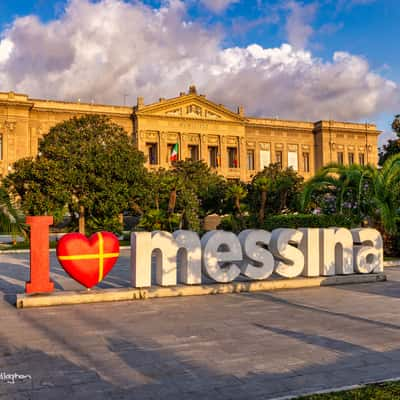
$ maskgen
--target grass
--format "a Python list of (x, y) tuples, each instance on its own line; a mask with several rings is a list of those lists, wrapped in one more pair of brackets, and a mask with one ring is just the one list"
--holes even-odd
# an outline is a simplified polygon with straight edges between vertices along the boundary
[(400, 259), (400, 257), (393, 257), (385, 256), (384, 259), (384, 261), (396, 261)]
[(345, 391), (336, 392), (323, 394), (318, 394), (300, 397), (299, 396), (298, 400), (393, 400), (400, 399), (400, 380), (395, 382), (391, 382), (372, 384), (361, 388)]
[[(30, 248), (30, 244), (28, 241), (24, 241), (22, 242), (18, 242), (14, 245), (10, 243), (4, 243), (0, 244), (0, 250), (13, 250), (28, 249)], [(51, 243), (50, 241), (50, 248), (56, 248), (57, 243), (56, 241), (52, 241)]]

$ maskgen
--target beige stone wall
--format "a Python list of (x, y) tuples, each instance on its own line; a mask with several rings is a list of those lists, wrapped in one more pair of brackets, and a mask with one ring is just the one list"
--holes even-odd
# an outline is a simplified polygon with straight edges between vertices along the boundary
[(87, 114), (104, 114), (110, 116), (112, 120), (122, 126), (129, 134), (133, 134), (132, 115), (132, 108), (90, 104), (51, 101), (31, 99), (27, 96), (22, 94), (16, 94), (12, 93), (0, 93), (0, 133), (2, 136), (2, 143), (0, 165), (0, 174), (6, 175), (15, 161), (23, 157), (36, 156), (38, 149), (38, 143), (39, 139), (48, 132), (51, 127), (74, 116), (79, 116)]
[[(154, 168), (161, 167), (170, 168), (170, 147), (178, 142), (179, 148), (179, 159), (190, 158), (189, 146), (198, 146), (199, 159), (209, 162), (209, 147), (216, 147), (218, 154), (218, 163), (216, 171), (230, 179), (247, 179), (246, 162), (245, 125), (244, 118), (210, 102), (205, 97), (193, 94), (183, 95), (177, 98), (166, 101), (165, 100), (146, 106), (139, 105), (134, 114), (138, 135), (138, 148), (146, 154), (148, 145), (152, 143), (157, 144), (158, 166), (152, 166), (148, 161), (148, 168)], [(234, 148), (237, 152), (237, 167), (229, 169), (228, 160), (228, 148)], [(190, 111), (194, 106), (199, 114), (195, 114)]]
[[(198, 152), (198, 158), (210, 163), (210, 152), (216, 151), (217, 164), (215, 170), (229, 179), (240, 179), (248, 182), (263, 166), (266, 161), (276, 162), (280, 154), (283, 169), (291, 163), (297, 166), (298, 172), (306, 178), (311, 177), (321, 166), (333, 161), (338, 161), (338, 153), (342, 153), (344, 164), (361, 162), (362, 156), (365, 163), (377, 164), (378, 153), (377, 148), (378, 131), (375, 125), (327, 121), (311, 122), (245, 117), (241, 106), (236, 113), (208, 100), (193, 89), (187, 93), (183, 93), (178, 97), (145, 105), (143, 98), (139, 98), (136, 107), (127, 107), (30, 99), (27, 95), (11, 93), (0, 93), (0, 132), (2, 139), (0, 166), (0, 174), (6, 175), (15, 161), (23, 157), (36, 156), (39, 138), (46, 134), (53, 125), (75, 116), (90, 114), (104, 114), (120, 125), (131, 135), (138, 148), (148, 156), (151, 143), (156, 147), (157, 162), (154, 166), (147, 160), (147, 168), (156, 169), (161, 167), (167, 168), (171, 167), (170, 156), (171, 148), (175, 143), (179, 143), (179, 159), (191, 158), (190, 150)], [(248, 168), (248, 159), (253, 157), (253, 168)], [(306, 167), (305, 157), (308, 158), (309, 172)]]
[[(306, 178), (312, 176), (315, 172), (315, 147), (313, 129), (315, 124), (301, 121), (288, 121), (269, 119), (249, 118), (246, 127), (246, 138), (248, 142), (255, 144), (256, 154), (256, 172), (262, 170), (261, 159), (261, 150), (270, 150), (270, 159), (272, 164), (278, 162), (278, 151), (282, 156), (282, 167), (285, 168), (289, 166), (289, 152), (297, 154), (297, 171)], [(304, 152), (309, 155), (309, 165), (308, 172), (305, 167), (303, 156)]]
[(350, 123), (331, 121), (320, 121), (316, 123), (315, 132), (317, 139), (319, 155), (319, 161), (317, 164), (317, 169), (330, 162), (338, 162), (338, 153), (343, 153), (343, 160), (346, 165), (350, 164), (349, 156), (353, 154), (355, 164), (361, 162), (360, 157), (364, 157), (364, 163), (376, 165), (378, 161), (378, 140), (379, 132), (374, 124)]

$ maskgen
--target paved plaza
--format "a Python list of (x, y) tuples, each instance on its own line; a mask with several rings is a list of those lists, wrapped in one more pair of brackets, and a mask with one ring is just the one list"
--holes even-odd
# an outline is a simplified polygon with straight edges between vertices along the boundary
[[(23, 292), (24, 282), (29, 277), (28, 254), (0, 254), (0, 399), (194, 399), (270, 399), (396, 377), (400, 377), (400, 268), (387, 269), (388, 282), (272, 292), (173, 298), (139, 301), (17, 310), (12, 304), (16, 292)], [(105, 288), (129, 285), (129, 250), (124, 250), (117, 265), (101, 286)], [(79, 289), (79, 285), (67, 278), (52, 252), (52, 277), (58, 289)], [(30, 375), (13, 384), (5, 379), (5, 374)]]

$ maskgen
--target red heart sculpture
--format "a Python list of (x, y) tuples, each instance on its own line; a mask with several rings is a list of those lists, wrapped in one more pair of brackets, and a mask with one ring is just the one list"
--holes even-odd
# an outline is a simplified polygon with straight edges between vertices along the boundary
[(64, 235), (57, 244), (57, 256), (60, 263), (64, 269), (72, 278), (86, 287), (91, 288), (103, 280), (113, 267), (119, 256), (119, 243), (118, 239), (113, 233), (107, 232), (99, 232), (94, 234), (89, 238), (79, 233), (73, 233)]

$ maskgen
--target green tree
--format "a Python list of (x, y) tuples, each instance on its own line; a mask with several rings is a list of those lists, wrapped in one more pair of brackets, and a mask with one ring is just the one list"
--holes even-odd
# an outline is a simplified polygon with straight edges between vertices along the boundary
[(137, 202), (140, 206), (142, 216), (138, 227), (148, 230), (163, 229), (171, 231), (178, 229), (188, 229), (199, 231), (201, 218), (212, 212), (220, 212), (224, 204), (226, 182), (224, 178), (216, 174), (202, 161), (176, 161), (170, 169), (161, 169), (149, 172), (142, 184), (143, 189), (141, 198)]
[(6, 233), (10, 233), (12, 237), (13, 244), (15, 244), (17, 235), (21, 235), (27, 238), (26, 231), (26, 227), (24, 223), (24, 215), (19, 209), (15, 207), (9, 195), (4, 187), (0, 187), (0, 231)]
[(395, 154), (386, 160), (381, 168), (374, 168), (370, 167), (368, 176), (365, 178), (369, 179), (371, 187), (373, 206), (370, 208), (375, 211), (374, 216), (376, 222), (378, 220), (384, 230), (388, 235), (394, 235), (398, 233), (397, 228), (397, 224), (399, 216), (400, 206), (400, 154)]
[(272, 186), (272, 182), (271, 178), (264, 175), (259, 175), (254, 179), (253, 184), (256, 191), (260, 193), (260, 205), (258, 215), (258, 221), (261, 225), (264, 221), (265, 217), (265, 210), (267, 202), (267, 195), (270, 190), (271, 190)]
[(379, 154), (379, 164), (382, 165), (389, 158), (393, 155), (395, 154), (399, 154), (400, 152), (400, 114), (396, 115), (391, 125), (393, 132), (397, 135), (397, 139), (390, 139), (382, 148), (382, 149)]
[(67, 209), (74, 220), (79, 219), (79, 231), (84, 233), (86, 229), (91, 232), (100, 229), (119, 231), (122, 223), (118, 217), (121, 212), (129, 208), (136, 198), (141, 196), (141, 185), (146, 175), (144, 164), (144, 155), (136, 149), (131, 139), (123, 129), (105, 116), (95, 115), (89, 115), (78, 118), (73, 118), (57, 125), (50, 129), (49, 133), (40, 140), (38, 156), (33, 159), (21, 159), (14, 164), (14, 171), (6, 177), (5, 183), (20, 200), (21, 208), (27, 213), (33, 215), (53, 214), (59, 221), (64, 215)]
[(227, 187), (226, 179), (212, 171), (204, 161), (198, 161), (184, 160), (174, 163), (174, 167), (171, 171), (174, 175), (178, 177), (180, 183), (184, 188), (192, 190), (196, 195), (200, 203), (201, 208), (199, 212), (201, 217), (214, 213), (221, 213), (224, 204), (225, 194)]
[(356, 217), (360, 221), (370, 210), (368, 206), (370, 203), (365, 199), (368, 199), (367, 192), (371, 188), (366, 179), (370, 174), (372, 166), (363, 166), (355, 164), (348, 166), (335, 163), (331, 163), (320, 169), (315, 176), (309, 179), (305, 184), (300, 197), (301, 210), (306, 211), (315, 208), (319, 208), (324, 214), (332, 214), (336, 213), (343, 214), (349, 214)]
[(261, 217), (263, 220), (266, 213), (275, 214), (285, 212), (298, 211), (298, 200), (299, 194), (302, 188), (303, 178), (299, 175), (291, 168), (287, 168), (282, 170), (279, 164), (271, 164), (255, 175), (249, 185), (249, 193), (248, 198), (249, 208), (252, 214), (258, 216), (257, 220), (261, 224)]
[(365, 166), (354, 165), (350, 166), (345, 166), (334, 164), (329, 165), (321, 169), (316, 176), (306, 182), (301, 199), (301, 203), (304, 211), (316, 206), (323, 206), (314, 200), (318, 199), (322, 198), (314, 195), (321, 190), (325, 193), (329, 193), (334, 197), (336, 205), (334, 213), (344, 214), (347, 208), (352, 215), (358, 215), (360, 219), (370, 218), (373, 225), (379, 228), (389, 235), (397, 234), (397, 224), (400, 206), (400, 154), (395, 154), (386, 160), (381, 169), (371, 165)]
[(239, 217), (242, 217), (242, 206), (241, 201), (246, 198), (247, 193), (246, 189), (243, 184), (234, 182), (229, 184), (228, 183), (226, 194), (226, 200), (231, 201), (232, 201), (236, 215)]

